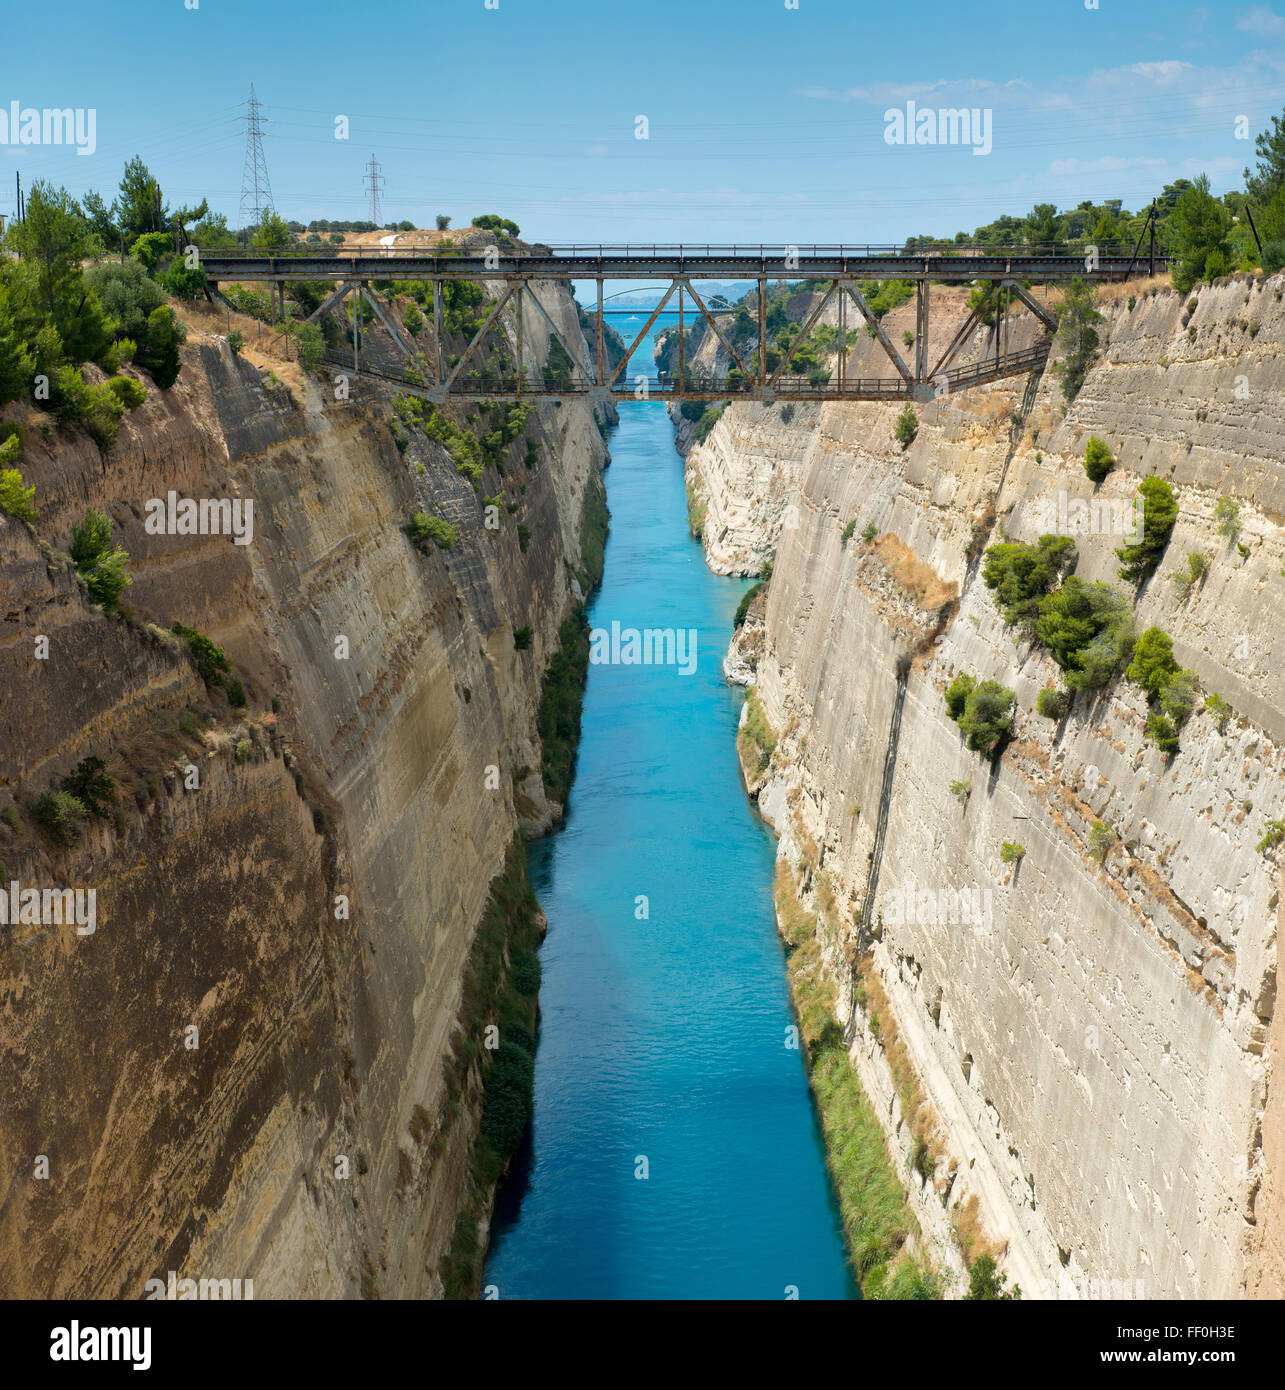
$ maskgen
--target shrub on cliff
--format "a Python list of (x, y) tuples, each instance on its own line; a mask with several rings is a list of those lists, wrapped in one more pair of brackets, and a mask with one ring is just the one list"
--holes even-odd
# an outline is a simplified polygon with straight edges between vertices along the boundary
[(576, 752), (580, 736), (582, 695), (590, 657), (590, 629), (582, 607), (578, 607), (559, 626), (559, 647), (550, 660), (543, 679), (537, 721), (541, 742), (541, 771), (545, 794), (552, 800), (565, 803), (569, 795)]
[(1098, 484), (1104, 480), (1114, 466), (1114, 459), (1108, 445), (1098, 437), (1091, 435), (1086, 446), (1084, 464), (1086, 474), (1093, 483)]
[(976, 684), (974, 678), (966, 674), (959, 674), (947, 689), (944, 696), (948, 717), (957, 722), (963, 713), (968, 695), (972, 692)]
[(1144, 504), (1143, 538), (1116, 549), (1116, 554), (1121, 559), (1120, 577), (1130, 582), (1140, 584), (1150, 577), (1160, 563), (1177, 519), (1178, 507), (1172, 486), (1166, 481), (1153, 475), (1143, 480), (1138, 489)]
[(1176, 753), (1180, 747), (1177, 731), (1169, 718), (1161, 712), (1157, 711), (1149, 715), (1146, 726), (1146, 736), (1154, 740), (1162, 752), (1168, 755)]
[(1151, 698), (1158, 698), (1170, 679), (1179, 669), (1173, 654), (1172, 640), (1162, 629), (1153, 626), (1147, 629), (1138, 640), (1132, 660), (1126, 672), (1127, 678), (1143, 687)]
[(91, 599), (109, 611), (114, 610), (124, 589), (133, 581), (125, 568), (130, 557), (123, 548), (113, 544), (113, 523), (106, 515), (91, 509), (73, 529), (69, 554), (86, 583)]
[(90, 755), (80, 761), (62, 781), (61, 789), (79, 801), (88, 815), (102, 818), (108, 816), (115, 782), (105, 770), (106, 764), (100, 757)]
[(994, 592), (1006, 623), (1030, 626), (1035, 623), (1040, 600), (1077, 561), (1077, 552), (1073, 541), (1068, 536), (1042, 535), (1036, 545), (1001, 543), (987, 548), (981, 574), (986, 587)]
[(1062, 362), (1055, 367), (1067, 406), (1077, 397), (1089, 369), (1097, 357), (1100, 340), (1096, 325), (1103, 318), (1096, 308), (1096, 291), (1091, 283), (1074, 278), (1064, 291), (1057, 336), (1057, 345), (1064, 355)]
[(1071, 698), (1070, 692), (1052, 687), (1040, 689), (1037, 697), (1036, 706), (1038, 714), (1055, 722), (1060, 721), (1069, 710)]
[(32, 524), (37, 518), (37, 509), (34, 504), (35, 486), (26, 487), (20, 470), (7, 466), (16, 463), (21, 452), (22, 442), (21, 434), (12, 434), (0, 443), (0, 512)]
[(994, 1257), (988, 1254), (983, 1254), (977, 1258), (969, 1268), (969, 1287), (963, 1299), (977, 1301), (1012, 1301), (1021, 1299), (1021, 1286), (1006, 1287), (1008, 1276), (998, 1271)]
[(487, 1078), (481, 1132), (491, 1143), (502, 1160), (514, 1154), (520, 1144), (533, 1108), (534, 1064), (530, 1053), (510, 1042), (503, 1042), (495, 1051)]
[(230, 667), (224, 651), (210, 639), (195, 629), (175, 621), (170, 630), (185, 642), (203, 680), (207, 686), (220, 684)]
[(130, 410), (140, 407), (145, 401), (147, 396), (146, 388), (132, 378), (124, 376), (113, 376), (106, 385), (123, 405)]
[(411, 539), (418, 549), (424, 552), (431, 543), (444, 550), (452, 549), (458, 542), (459, 534), (457, 527), (443, 519), (424, 513), (414, 513), (403, 527), (404, 531)]
[(963, 711), (958, 721), (961, 730), (965, 736), (966, 746), (973, 751), (989, 752), (1002, 737), (1010, 731), (1013, 719), (1014, 692), (991, 680), (980, 682), (967, 696)]
[(918, 420), (912, 405), (907, 403), (903, 408), (898, 418), (894, 432), (894, 436), (901, 445), (903, 450), (907, 449), (917, 436)]
[(764, 584), (760, 581), (745, 591), (740, 600), (734, 616), (734, 629), (742, 626), (749, 609), (754, 600), (764, 589)]
[(75, 843), (80, 833), (80, 823), (87, 818), (88, 813), (83, 803), (74, 795), (64, 790), (58, 790), (43, 794), (32, 807), (33, 818), (54, 843), (65, 846)]
[(135, 357), (136, 364), (147, 370), (160, 389), (168, 389), (178, 377), (181, 367), (179, 348), (186, 339), (186, 329), (169, 307), (162, 305), (148, 315), (146, 337)]
[(1102, 582), (1089, 584), (1073, 575), (1067, 577), (1060, 588), (1040, 601), (1035, 634), (1066, 673), (1067, 684), (1073, 689), (1094, 689), (1105, 685), (1128, 664), (1136, 637), (1130, 602), (1123, 593)]

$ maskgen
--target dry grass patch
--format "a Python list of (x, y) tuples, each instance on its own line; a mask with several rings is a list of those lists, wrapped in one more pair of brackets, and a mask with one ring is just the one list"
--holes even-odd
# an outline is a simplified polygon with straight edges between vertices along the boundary
[(892, 533), (886, 533), (872, 544), (871, 553), (877, 557), (888, 574), (919, 607), (929, 610), (938, 608), (958, 597), (958, 587), (954, 581), (947, 582), (929, 566), (918, 559), (910, 548)]

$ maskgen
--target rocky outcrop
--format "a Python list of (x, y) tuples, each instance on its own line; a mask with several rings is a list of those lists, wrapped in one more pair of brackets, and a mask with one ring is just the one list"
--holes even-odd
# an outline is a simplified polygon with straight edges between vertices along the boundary
[[(289, 367), (270, 379), (212, 334), (193, 332), (178, 383), (128, 416), (109, 459), (75, 432), (43, 435), (31, 413), (22, 468), (42, 509), (34, 532), (2, 516), (0, 851), (8, 876), (33, 885), (96, 885), (99, 917), (92, 937), (61, 926), (0, 927), (0, 1040), (9, 1063), (0, 1074), (0, 1261), (24, 1296), (138, 1297), (154, 1275), (253, 1279), (256, 1296), (423, 1296), (441, 1292), (438, 1271), (462, 1202), (476, 1111), (447, 1093), (444, 1077), (471, 939), (516, 828), (544, 828), (560, 811), (543, 797), (535, 720), (542, 674), (585, 575), (585, 509), (602, 512), (603, 431), (588, 405), (542, 406), (484, 479), (489, 503), (427, 434), (395, 423), (387, 396), (357, 380), (349, 400)], [(127, 618), (104, 616), (62, 558), (72, 525), (91, 506), (109, 513), (132, 562)], [(114, 812), (62, 849), (35, 831), (33, 802), (88, 754), (104, 757), (118, 786)], [(254, 543), (241, 547), (225, 536), (150, 535), (143, 525), (146, 501), (167, 494), (254, 501)], [(206, 688), (169, 626), (178, 620), (221, 644), (250, 697), (243, 713)], [(458, 544), (420, 553), (401, 531), (409, 513), (423, 508), (457, 526)], [(569, 334), (580, 333), (570, 296), (549, 294), (549, 308)], [(527, 352), (544, 347), (532, 314)], [(47, 661), (32, 643), (50, 637)]]
[[(1105, 304), (1104, 353), (1068, 412), (1050, 372), (1025, 420), (1018, 389), (983, 389), (923, 407), (917, 439), (904, 454), (892, 440), (893, 407), (832, 405), (783, 427), (778, 412), (733, 406), (687, 465), (708, 497), (705, 541), (715, 567), (748, 570), (776, 549), (755, 693), (776, 740), (757, 798), (781, 834), (780, 853), (827, 908), (835, 943), (829, 955), (852, 1052), (942, 1263), (952, 1263), (950, 1226), (989, 1243), (1028, 1296), (1205, 1297), (1280, 1289), (1280, 1085), (1274, 1004), (1279, 880), (1275, 851), (1257, 847), (1285, 802), (1285, 700), (1277, 620), (1285, 545), (1281, 506), (1283, 281), (1231, 279), (1188, 296), (1146, 289)], [(1101, 530), (1077, 536), (1079, 576), (1117, 582), (1111, 516), (1126, 520), (1140, 478), (1155, 472), (1174, 483), (1182, 510), (1162, 566), (1137, 597), (1137, 622), (1170, 632), (1178, 660), (1235, 711), (1226, 727), (1198, 706), (1171, 760), (1144, 738), (1145, 696), (1125, 679), (1055, 723), (1034, 713), (1035, 696), (1059, 674), (1049, 655), (1005, 627), (978, 573), (988, 539), (1035, 540), (1074, 500), (1094, 497), (1081, 462), (1090, 434), (1106, 439), (1119, 462), (1097, 492)], [(993, 762), (967, 750), (944, 708), (943, 689), (961, 671), (1017, 692), (1015, 733)], [(881, 1075), (890, 1021), (923, 1099), (910, 1117)], [(1211, 561), (1204, 583), (1187, 590), (1171, 581), (1194, 551)], [(1239, 502), (1239, 536), (1230, 541), (1213, 519), (1219, 496)], [(910, 1178), (916, 1141), (935, 1156), (932, 1179)], [(1096, 821), (1113, 831), (1108, 848), (1090, 835)], [(880, 1038), (869, 1025), (879, 996)]]

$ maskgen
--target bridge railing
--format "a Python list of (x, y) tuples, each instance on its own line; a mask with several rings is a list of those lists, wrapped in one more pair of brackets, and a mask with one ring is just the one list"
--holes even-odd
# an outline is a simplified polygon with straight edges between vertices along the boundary
[[(1009, 258), (1056, 263), (1082, 260), (1088, 245), (1095, 245), (1099, 256), (1113, 259), (1133, 255), (1133, 245), (1120, 241), (1086, 242), (1083, 246), (1047, 248), (1022, 245), (954, 244), (946, 247), (918, 248), (886, 244), (816, 244), (806, 245), (653, 243), (649, 244), (562, 244), (504, 248), (503, 259), (658, 260), (787, 260), (907, 259)], [(392, 247), (310, 247), (297, 245), (272, 248), (198, 248), (202, 260), (258, 260), (275, 258), (310, 259), (396, 259), (419, 257), (443, 261), (478, 259), (481, 254), (467, 254), (472, 248), (460, 247), (445, 255), (439, 244), (411, 245)]]

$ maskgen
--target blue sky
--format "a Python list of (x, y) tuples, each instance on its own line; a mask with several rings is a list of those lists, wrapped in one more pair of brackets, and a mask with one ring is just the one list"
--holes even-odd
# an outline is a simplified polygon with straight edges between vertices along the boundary
[[(377, 153), (387, 182), (382, 218), (426, 223), (443, 211), (460, 223), (485, 210), (515, 218), (526, 236), (547, 241), (900, 241), (912, 233), (951, 234), (1047, 200), (1062, 206), (1116, 196), (1133, 208), (1172, 179), (1208, 171), (1216, 192), (1238, 187), (1253, 144), (1234, 135), (1237, 115), (1255, 132), (1285, 108), (1285, 5), (1190, 4), (1177, 0), (1042, 0), (885, 5), (845, 0), (651, 0), (645, 5), (591, 0), (409, 0), (306, 0), (153, 0), (124, 7), (70, 0), (57, 6), (12, 6), (4, 21), (9, 59), (0, 78), (0, 104), (95, 108), (98, 150), (89, 158), (58, 147), (0, 145), (0, 212), (12, 213), (14, 173), (112, 194), (126, 158), (140, 152), (174, 203), (207, 197), (235, 223), (245, 151), (241, 104), (253, 80), (268, 119), (266, 151), (275, 204), (288, 219), (365, 217), (362, 166)], [(887, 145), (883, 113), (911, 99), (919, 105), (990, 108), (993, 149)], [(334, 139), (336, 116), (349, 117), (350, 139)], [(638, 115), (649, 121), (649, 139), (634, 138)]]

